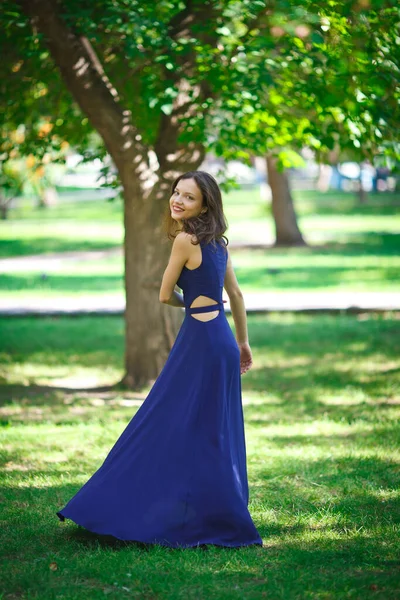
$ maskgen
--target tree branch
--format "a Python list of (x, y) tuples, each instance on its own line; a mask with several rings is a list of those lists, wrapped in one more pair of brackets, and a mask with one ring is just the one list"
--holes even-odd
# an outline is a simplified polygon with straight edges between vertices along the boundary
[(84, 113), (88, 116), (93, 126), (102, 137), (108, 150), (115, 160), (125, 157), (128, 151), (131, 155), (135, 149), (139, 154), (142, 149), (136, 138), (138, 132), (132, 124), (130, 110), (124, 110), (120, 103), (117, 90), (113, 86), (104, 71), (102, 65), (88, 39), (84, 36), (79, 37), (67, 26), (58, 13), (57, 4), (51, 0), (18, 0), (24, 12), (32, 19), (34, 25), (42, 34), (56, 64), (59, 68), (66, 85)]
[(270, 9), (264, 7), (264, 8), (259, 12), (247, 23), (245, 23), (247, 30), (240, 38), (235, 46), (231, 50), (228, 56), (228, 64), (229, 64), (238, 51), (239, 47), (246, 45), (250, 41), (251, 35), (250, 37), (251, 32), (255, 29), (265, 29), (269, 24)]
[[(166, 76), (174, 81), (179, 93), (173, 102), (173, 107), (170, 115), (162, 114), (159, 125), (158, 134), (154, 146), (162, 172), (171, 168), (171, 164), (182, 162), (189, 164), (188, 148), (177, 148), (177, 140), (182, 125), (179, 121), (180, 116), (188, 119), (200, 110), (204, 116), (208, 109), (200, 108), (206, 98), (215, 97), (208, 80), (195, 74), (197, 56), (195, 50), (191, 48), (180, 60), (180, 67), (174, 73), (166, 72)], [(190, 37), (194, 35), (193, 30), (197, 26), (203, 23), (215, 24), (222, 12), (221, 5), (214, 0), (186, 0), (184, 8), (180, 12), (173, 16), (168, 25), (168, 33), (171, 39), (176, 40), (182, 37)], [(209, 25), (199, 29), (196, 34), (202, 44), (217, 47), (219, 36), (214, 25)], [(193, 144), (196, 148), (196, 156), (203, 152), (201, 144)], [(192, 161), (196, 163), (197, 157)], [(195, 79), (197, 83), (192, 83)]]

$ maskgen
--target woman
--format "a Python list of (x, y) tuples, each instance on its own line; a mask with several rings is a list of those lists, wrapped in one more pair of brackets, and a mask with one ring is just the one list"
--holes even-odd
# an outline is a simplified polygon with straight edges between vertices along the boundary
[[(61, 520), (68, 518), (96, 533), (109, 534), (120, 539), (183, 548), (209, 544), (231, 547), (263, 544), (247, 508), (249, 499), (240, 376), (252, 366), (252, 356), (248, 341), (245, 307), (232, 265), (224, 234), (226, 226), (220, 189), (213, 176), (201, 171), (193, 171), (180, 176), (173, 182), (167, 221), (168, 236), (174, 240), (169, 261), (163, 276), (159, 301), (185, 309), (185, 317), (164, 367), (146, 398), (109, 453), (102, 465), (58, 514)], [(223, 310), (222, 293), (224, 286), (229, 298), (236, 331), (236, 341)], [(183, 290), (183, 296), (174, 289), (176, 285)]]

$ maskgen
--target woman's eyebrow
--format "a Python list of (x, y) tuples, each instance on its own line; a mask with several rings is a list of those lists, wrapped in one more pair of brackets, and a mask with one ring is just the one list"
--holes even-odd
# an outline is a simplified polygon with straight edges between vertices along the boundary
[[(194, 195), (193, 194), (189, 192), (184, 192), (188, 195), (190, 195), (194, 197)], [(177, 186), (175, 189), (176, 192), (176, 190), (179, 191), (179, 189)]]

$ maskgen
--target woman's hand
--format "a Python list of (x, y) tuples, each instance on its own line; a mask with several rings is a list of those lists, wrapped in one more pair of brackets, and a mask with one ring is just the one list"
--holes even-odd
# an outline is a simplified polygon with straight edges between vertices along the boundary
[(253, 363), (252, 354), (250, 347), (248, 343), (237, 343), (240, 351), (240, 362), (241, 374), (245, 373), (251, 368)]

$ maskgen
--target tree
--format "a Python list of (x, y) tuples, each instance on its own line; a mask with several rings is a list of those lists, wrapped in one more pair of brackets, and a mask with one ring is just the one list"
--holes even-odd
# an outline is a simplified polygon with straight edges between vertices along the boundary
[[(34, 136), (35, 118), (38, 114), (54, 114), (52, 133), (54, 144), (71, 133), (71, 143), (81, 135), (83, 146), (90, 130), (98, 131), (117, 169), (124, 196), (126, 322), (125, 383), (131, 387), (142, 386), (157, 376), (174, 341), (180, 317), (177, 311), (159, 303), (158, 292), (162, 273), (169, 254), (169, 244), (160, 244), (161, 228), (171, 182), (178, 173), (198, 168), (205, 154), (205, 118), (214, 100), (227, 86), (229, 75), (226, 69), (225, 47), (219, 43), (224, 37), (227, 19), (234, 20), (239, 31), (238, 38), (248, 35), (266, 8), (261, 1), (225, 2), (210, 0), (124, 2), (120, 1), (93, 2), (87, 5), (73, 0), (63, 4), (49, 0), (21, 0), (17, 2), (5, 2), (6, 36), (1, 42), (8, 67), (2, 66), (5, 83), (0, 92), (8, 122), (19, 123), (26, 117), (27, 107), (34, 105), (34, 116), (30, 118), (26, 146), (41, 153), (41, 144)], [(12, 107), (10, 97), (23, 97), (19, 108)]]
[[(253, 49), (254, 64), (246, 79), (246, 103), (235, 92), (210, 124), (210, 134), (217, 128), (221, 134), (213, 141), (217, 155), (248, 160), (255, 154), (266, 156), (273, 199), (272, 205), (276, 228), (276, 244), (295, 245), (304, 243), (296, 218), (285, 169), (296, 161), (296, 152), (306, 145), (314, 150), (318, 160), (322, 161), (333, 152), (352, 156), (355, 161), (372, 160), (376, 153), (398, 157), (399, 101), (399, 49), (397, 33), (400, 11), (397, 3), (362, 0), (327, 4), (293, 3), (289, 14), (297, 14), (302, 22), (278, 13), (269, 13), (269, 23), (264, 21), (264, 29)], [(245, 66), (247, 58), (244, 48), (237, 58)], [(259, 67), (263, 63), (268, 63), (268, 72)]]
[[(25, 152), (42, 155), (47, 142), (56, 146), (66, 139), (89, 158), (88, 136), (96, 130), (103, 144), (97, 155), (110, 154), (116, 167), (124, 198), (126, 320), (125, 383), (131, 387), (144, 385), (157, 376), (174, 341), (180, 317), (177, 311), (158, 302), (158, 289), (169, 252), (169, 243), (160, 244), (162, 218), (168, 201), (170, 184), (178, 173), (198, 168), (208, 147), (221, 147), (226, 156), (235, 151), (242, 156), (260, 149), (281, 153), (298, 140), (319, 140), (323, 148), (328, 123), (337, 117), (337, 102), (324, 101), (320, 83), (314, 72), (319, 60), (334, 75), (334, 54), (340, 51), (341, 38), (325, 38), (319, 33), (325, 13), (338, 11), (337, 5), (324, 7), (317, 2), (277, 0), (272, 6), (264, 0), (108, 0), (91, 2), (38, 0), (4, 0), (2, 16), (5, 34), (0, 41), (2, 54), (0, 100), (4, 109), (0, 126), (26, 123)], [(293, 35), (292, 31), (308, 22), (318, 30), (310, 48), (301, 46), (302, 35)], [(47, 138), (39, 140), (36, 134), (37, 123), (42, 115), (52, 118)], [(271, 116), (280, 124), (266, 146), (264, 124)], [(295, 65), (300, 73), (291, 88), (290, 103), (281, 94), (293, 78)], [(307, 95), (312, 82), (316, 82), (315, 104), (311, 105)], [(351, 19), (351, 7), (358, 2), (345, 2)], [(286, 129), (291, 141), (281, 136)], [(346, 56), (351, 63), (350, 43)], [(280, 26), (285, 35), (276, 36)], [(336, 109), (329, 118), (329, 107)]]
[(277, 168), (277, 159), (270, 155), (266, 157), (268, 180), (271, 189), (272, 199), (272, 210), (275, 226), (276, 246), (297, 246), (305, 245), (305, 241), (298, 225), (289, 183), (287, 172)]

